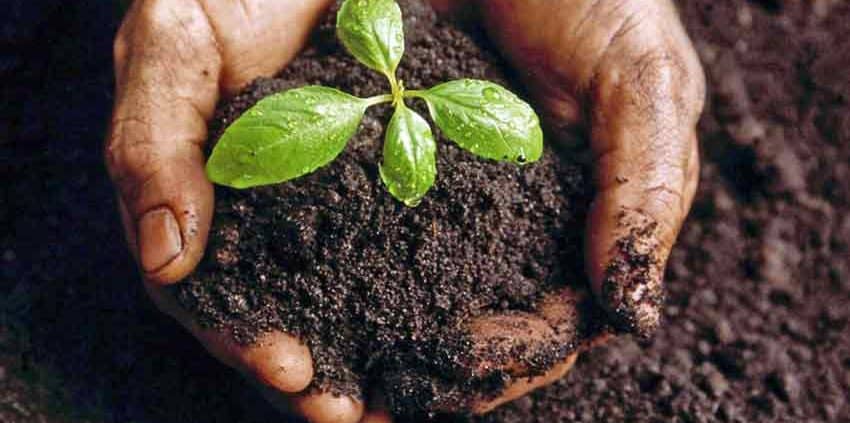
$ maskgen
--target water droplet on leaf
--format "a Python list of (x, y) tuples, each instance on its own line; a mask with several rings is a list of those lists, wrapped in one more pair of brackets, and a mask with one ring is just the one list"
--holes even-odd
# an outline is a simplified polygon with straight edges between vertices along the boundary
[(488, 87), (483, 90), (483, 94), (486, 100), (495, 101), (501, 99), (501, 95), (498, 90), (492, 87)]
[(256, 156), (256, 152), (252, 151), (241, 154), (240, 154), (237, 159), (238, 163), (248, 165), (246, 164), (250, 164), (254, 162)]

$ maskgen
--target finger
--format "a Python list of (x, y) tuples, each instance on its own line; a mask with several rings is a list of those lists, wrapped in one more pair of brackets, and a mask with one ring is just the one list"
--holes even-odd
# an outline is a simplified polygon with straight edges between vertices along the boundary
[(360, 422), (361, 423), (392, 423), (393, 419), (392, 415), (388, 410), (383, 396), (379, 391), (370, 393), (369, 399), (368, 408)]
[[(667, 257), (689, 208), (696, 182), (695, 125), (703, 105), (704, 79), (697, 57), (670, 1), (661, 0), (624, 2), (578, 1), (570, 8), (544, 0), (492, 0), (484, 10), (491, 32), (515, 64), (524, 70), (532, 92), (544, 109), (544, 119), (551, 117), (567, 126), (578, 120), (589, 122), (597, 192), (588, 221), (586, 241), (587, 268), (595, 291), (620, 329), (648, 336), (658, 325), (663, 294), (661, 281)], [(589, 107), (580, 110), (575, 99), (588, 103)]]
[(356, 423), (360, 421), (363, 416), (364, 410), (364, 406), (362, 402), (346, 396), (339, 396), (329, 393), (314, 393), (310, 392), (294, 396), (289, 399), (292, 409), (299, 415), (305, 418), (311, 423)]
[(471, 357), (477, 361), (472, 367), (469, 377), (482, 377), (497, 370), (516, 376), (524, 374), (530, 371), (529, 367), (539, 360), (544, 360), (546, 355), (557, 354), (559, 348), (570, 336), (558, 336), (555, 332), (544, 320), (527, 313), (514, 313), (507, 315), (490, 316), (478, 319), (470, 325), (472, 342)]
[(468, 378), (483, 378), (496, 371), (504, 372), (515, 377), (533, 376), (548, 371), (549, 367), (563, 360), (567, 355), (583, 346), (584, 342), (581, 338), (590, 327), (593, 317), (579, 311), (588, 301), (588, 295), (577, 292), (571, 288), (566, 287), (544, 295), (531, 312), (513, 312), (477, 317), (467, 325), (458, 345), (444, 348), (460, 367), (456, 369)]
[(687, 164), (686, 177), (686, 184), (684, 192), (684, 200), (686, 204), (692, 205), (698, 188), (700, 176), (700, 152), (696, 133), (694, 133), (690, 141), (691, 146), (690, 151), (690, 157)]
[(702, 107), (702, 73), (686, 63), (692, 60), (676, 50), (657, 50), (635, 56), (633, 61), (598, 74), (593, 88), (592, 136), (597, 194), (591, 207), (586, 236), (587, 263), (593, 286), (603, 303), (613, 315), (619, 328), (646, 338), (659, 326), (663, 298), (662, 278), (667, 258), (690, 208), (697, 182), (698, 156), (696, 150), (695, 126)]
[[(552, 365), (545, 360), (546, 366), (551, 366), (545, 373), (529, 378), (521, 377), (524, 375), (535, 374), (535, 369), (528, 364), (538, 362), (526, 354), (513, 354), (507, 362), (497, 363), (487, 363), (488, 366), (500, 366), (513, 376), (513, 380), (497, 398), (482, 398), (472, 404), (472, 411), (476, 414), (485, 414), (499, 406), (523, 396), (535, 390), (553, 383), (566, 375), (573, 366), (578, 356), (579, 352), (606, 342), (610, 335), (604, 332), (598, 332), (589, 328), (592, 323), (586, 321), (595, 317), (581, 314), (582, 303), (587, 301), (586, 296), (576, 292), (568, 287), (559, 291), (547, 294), (535, 308), (533, 315), (537, 320), (537, 327), (543, 322), (549, 330), (543, 329), (517, 334), (526, 348), (544, 352), (549, 347), (549, 354), (563, 354), (563, 351), (575, 351), (562, 360)], [(478, 343), (489, 343), (500, 332), (504, 332), (496, 326), (484, 325), (478, 323)], [(535, 338), (542, 335), (546, 338)]]
[(256, 387), (266, 401), (283, 414), (288, 415), (296, 414), (311, 423), (355, 423), (360, 421), (363, 414), (363, 406), (361, 402), (349, 397), (343, 397), (309, 391), (294, 395), (287, 395), (263, 385), (257, 385)]
[(171, 2), (160, 0), (147, 0), (134, 3), (115, 40), (116, 102), (105, 153), (110, 174), (118, 187), (126, 222), (125, 229), (133, 251), (148, 279), (163, 284), (176, 282), (193, 269), (202, 256), (212, 215), (213, 190), (204, 173), (202, 144), (207, 137), (206, 124), (213, 112), (221, 88), (232, 93), (255, 77), (273, 74), (295, 55), (302, 46), (310, 29), (327, 5), (326, 0), (296, 1), (257, 0), (237, 2), (197, 1)]
[(309, 348), (296, 338), (281, 332), (270, 333), (248, 346), (237, 345), (228, 333), (200, 327), (164, 288), (155, 284), (147, 283), (146, 287), (150, 296), (159, 308), (176, 319), (200, 341), (213, 357), (235, 369), (253, 381), (264, 398), (281, 411), (287, 413), (294, 413), (313, 423), (333, 423), (358, 422), (363, 414), (363, 403), (357, 400), (349, 397), (340, 397), (330, 394), (305, 391), (313, 379), (313, 365)]
[(392, 417), (390, 413), (386, 410), (370, 410), (366, 412), (366, 413), (360, 423), (392, 423)]
[[(595, 318), (579, 311), (594, 300), (587, 294), (577, 293), (571, 288), (564, 288), (558, 291), (546, 294), (530, 312), (515, 312), (477, 317), (464, 327), (461, 334), (453, 334), (452, 341), (440, 345), (437, 353), (438, 361), (445, 364), (445, 374), (451, 374), (456, 381), (436, 381), (426, 386), (439, 388), (432, 405), (434, 409), (446, 412), (470, 411), (477, 413), (483, 413), (558, 379), (570, 369), (579, 351), (598, 338), (596, 332), (584, 334), (588, 330), (592, 330), (588, 320)], [(470, 380), (484, 381), (473, 389), (463, 386)], [(493, 383), (501, 380), (507, 381), (503, 387)]]
[(253, 344), (244, 346), (235, 343), (229, 333), (201, 327), (189, 313), (179, 305), (171, 293), (161, 286), (154, 283), (145, 283), (145, 287), (151, 299), (158, 308), (175, 319), (200, 341), (212, 356), (246, 376), (274, 390), (287, 393), (297, 393), (307, 388), (313, 378), (313, 365), (309, 348), (297, 339), (282, 332), (275, 332), (267, 334)]
[(521, 379), (508, 386), (498, 398), (480, 401), (474, 404), (472, 410), (474, 414), (485, 414), (502, 405), (517, 399), (537, 389), (551, 384), (564, 377), (572, 368), (578, 356), (578, 352), (568, 356), (566, 360), (557, 364), (544, 374), (536, 377), (525, 379)]
[(222, 89), (229, 94), (237, 92), (248, 83), (260, 76), (272, 76), (282, 69), (285, 64), (290, 62), (304, 46), (313, 27), (317, 24), (323, 13), (331, 4), (333, 0), (246, 0), (238, 1), (200, 0), (202, 5), (210, 19), (210, 23), (217, 36), (218, 47), (224, 64), (220, 80)]
[(118, 189), (127, 233), (132, 249), (148, 279), (162, 283), (175, 282), (193, 268), (202, 255), (211, 216), (213, 190), (203, 171), (203, 154), (200, 147), (206, 136), (206, 120), (211, 116), (218, 94), (218, 75), (221, 63), (216, 51), (213, 35), (200, 7), (190, 2), (138, 1), (133, 6), (115, 41), (116, 102), (105, 151), (105, 157), (110, 174)]

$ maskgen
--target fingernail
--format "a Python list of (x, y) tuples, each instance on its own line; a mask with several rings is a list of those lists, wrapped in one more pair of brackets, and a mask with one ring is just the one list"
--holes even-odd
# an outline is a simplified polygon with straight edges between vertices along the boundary
[(147, 273), (155, 272), (171, 262), (182, 250), (183, 243), (179, 225), (171, 210), (165, 207), (161, 207), (147, 212), (140, 220), (138, 226), (138, 244), (141, 268)]

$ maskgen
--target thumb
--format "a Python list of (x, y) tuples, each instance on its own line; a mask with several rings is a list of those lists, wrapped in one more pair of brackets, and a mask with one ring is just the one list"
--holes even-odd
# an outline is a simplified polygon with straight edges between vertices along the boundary
[[(698, 150), (695, 126), (703, 104), (703, 75), (690, 50), (663, 50), (641, 54), (635, 59), (600, 65), (604, 70), (596, 76), (591, 93), (591, 148), (595, 157), (595, 179), (597, 194), (590, 211), (586, 235), (587, 268), (595, 291), (613, 318), (618, 329), (644, 337), (651, 335), (659, 324), (664, 297), (662, 283), (666, 261), (690, 208), (698, 181)], [(622, 51), (617, 57), (635, 57)]]
[(695, 127), (703, 106), (704, 78), (699, 62), (671, 1), (664, 0), (622, 2), (578, 1), (570, 8), (563, 7), (562, 2), (544, 1), (492, 0), (483, 10), (490, 32), (509, 57), (522, 69), (530, 90), (544, 110), (543, 118), (560, 136), (580, 120), (589, 124), (594, 165), (596, 196), (591, 208), (586, 233), (586, 267), (596, 294), (620, 330), (648, 336), (658, 325), (663, 297), (662, 280), (665, 263), (692, 201), (698, 177), (698, 156)]
[(220, 90), (233, 93), (256, 77), (274, 74), (303, 47), (310, 30), (327, 7), (329, 0), (294, 1), (258, 0), (237, 2), (148, 0), (134, 2), (115, 40), (116, 100), (105, 156), (109, 172), (119, 191), (121, 209), (130, 246), (148, 280), (155, 283), (173, 283), (187, 275), (202, 258), (212, 215), (213, 189), (204, 172), (203, 142), (207, 137), (206, 122), (212, 117)]
[(202, 257), (212, 215), (213, 189), (205, 175), (202, 145), (206, 137), (206, 121), (212, 115), (218, 95), (221, 60), (217, 51), (213, 32), (200, 6), (194, 2), (135, 2), (115, 40), (116, 101), (104, 156), (110, 175), (118, 190), (121, 209), (129, 244), (148, 280), (162, 284), (176, 282), (190, 272)]

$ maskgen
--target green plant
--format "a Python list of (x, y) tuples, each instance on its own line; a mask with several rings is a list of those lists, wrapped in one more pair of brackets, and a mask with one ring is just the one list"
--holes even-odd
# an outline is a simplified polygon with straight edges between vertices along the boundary
[(392, 103), (395, 110), (386, 132), (380, 175), (391, 194), (408, 206), (415, 207), (435, 182), (436, 171), (436, 144), (429, 125), (419, 114), (407, 107), (405, 98), (418, 98), (425, 101), (433, 120), (446, 137), (465, 149), (484, 158), (526, 164), (538, 160), (542, 153), (542, 132), (538, 118), (531, 107), (505, 88), (491, 82), (465, 79), (444, 83), (427, 90), (406, 90), (402, 81), (396, 79), (396, 70), (404, 52), (404, 39), (401, 10), (394, 0), (345, 0), (337, 14), (337, 35), (351, 54), (363, 64), (387, 77), (392, 93), (368, 98), (359, 98), (329, 87), (311, 86), (289, 90), (263, 99), (228, 127), (215, 147), (207, 164), (207, 173), (212, 182), (236, 188), (245, 188), (283, 182), (312, 172), (336, 158), (357, 130), (367, 108), (380, 103)]

